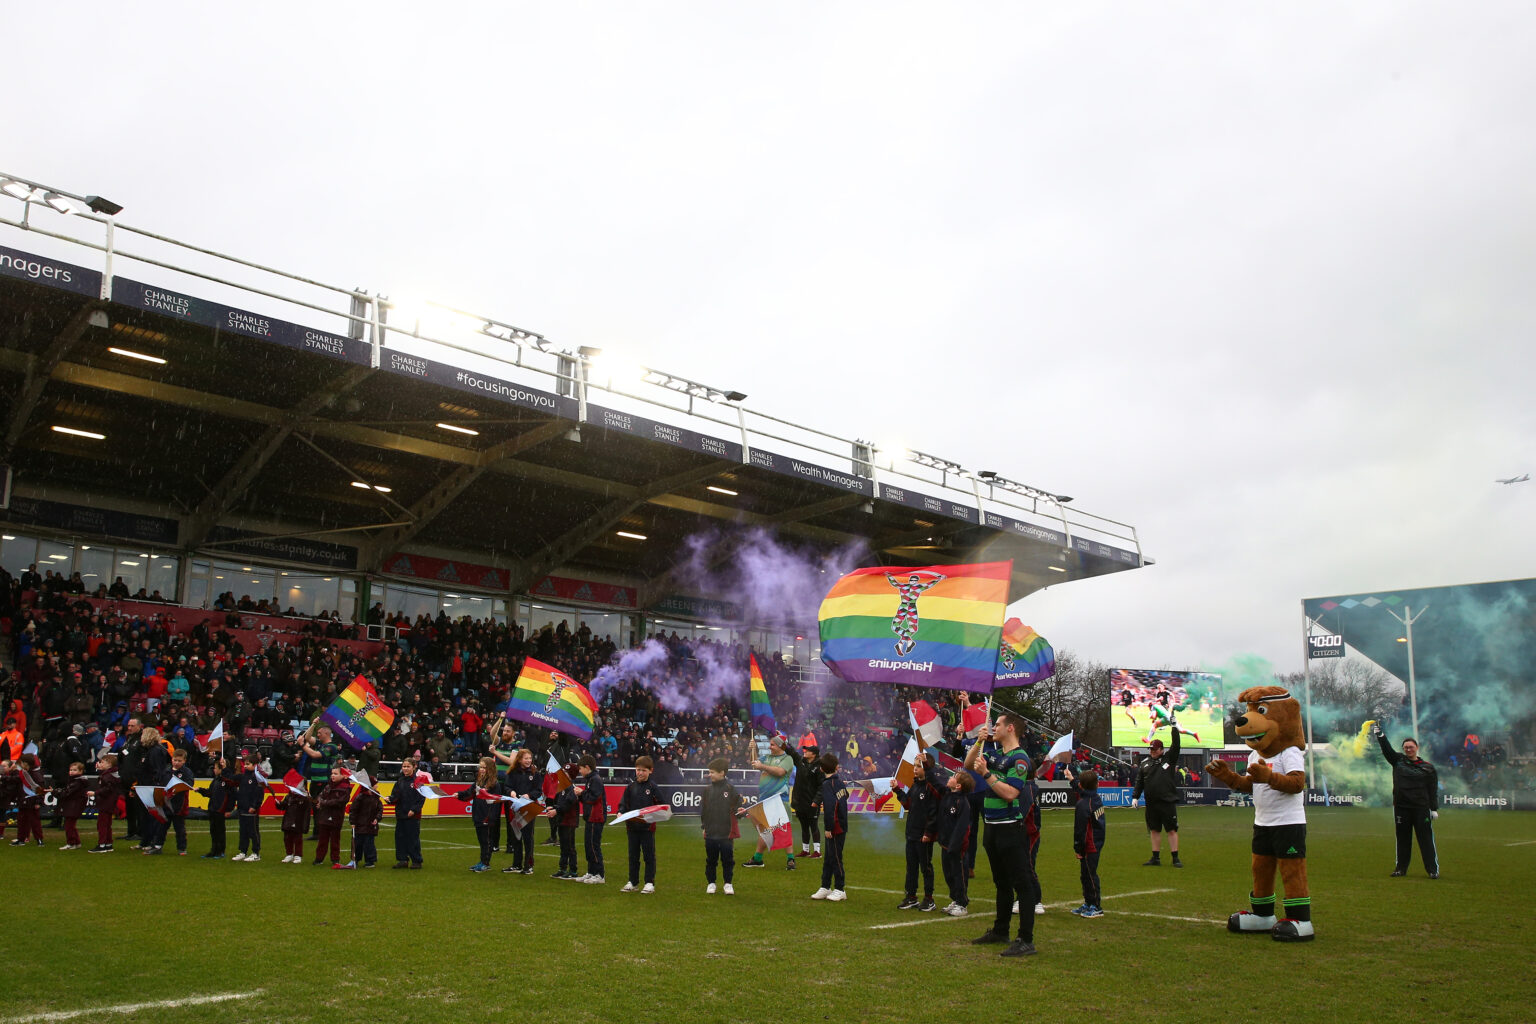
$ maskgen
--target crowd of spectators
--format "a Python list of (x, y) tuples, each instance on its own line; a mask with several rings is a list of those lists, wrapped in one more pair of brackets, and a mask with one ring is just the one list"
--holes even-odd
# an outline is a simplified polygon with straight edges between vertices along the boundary
[[(49, 772), (91, 757), (134, 717), (189, 751), (195, 771), (206, 767), (194, 739), (220, 722), (237, 744), (260, 748), (280, 771), (300, 757), (295, 734), (359, 674), (367, 675), (398, 717), (373, 758), (391, 762), (418, 752), (430, 765), (472, 762), (491, 745), (488, 733), (528, 657), (538, 658), (587, 685), (622, 652), (614, 639), (562, 621), (527, 635), (520, 626), (486, 619), (386, 616), (376, 606), (367, 617), (397, 628), (399, 634), (364, 658), (351, 643), (356, 628), (325, 615), (294, 634), (261, 634), (264, 646), (248, 651), (234, 634), (223, 606), (188, 631), (178, 632), (170, 614), (145, 613), (74, 590), (60, 576), (13, 579), (0, 569), (0, 642), (8, 646), (14, 669), (0, 684), (0, 700), (24, 737), (38, 744)], [(628, 766), (642, 753), (654, 759), (659, 782), (681, 781), (682, 769), (701, 768), (717, 756), (742, 766), (755, 756), (745, 703), (747, 654), (756, 652), (780, 729), (797, 741), (812, 732), (823, 750), (835, 750), (856, 776), (889, 774), (906, 744), (907, 700), (926, 699), (954, 734), (966, 697), (951, 691), (817, 681), (794, 670), (777, 652), (765, 655), (737, 644), (682, 638), (674, 634), (648, 638), (665, 646), (665, 659), (643, 679), (621, 677), (600, 690), (598, 726), (586, 742), (574, 743), (513, 722), (518, 743), (542, 751), (554, 740), (567, 760), (590, 752), (602, 767)], [(742, 691), (703, 700), (705, 665), (740, 665)], [(1026, 748), (1038, 759), (1050, 741), (1036, 732), (1025, 737)], [(248, 601), (225, 594), (218, 602), (241, 612)]]

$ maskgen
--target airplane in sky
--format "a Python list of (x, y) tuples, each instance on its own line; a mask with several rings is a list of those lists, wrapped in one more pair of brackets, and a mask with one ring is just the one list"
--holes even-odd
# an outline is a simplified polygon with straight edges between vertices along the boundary
[(1529, 481), (1531, 478), (1529, 473), (1516, 477), (1496, 479), (1496, 483), (1508, 485)]

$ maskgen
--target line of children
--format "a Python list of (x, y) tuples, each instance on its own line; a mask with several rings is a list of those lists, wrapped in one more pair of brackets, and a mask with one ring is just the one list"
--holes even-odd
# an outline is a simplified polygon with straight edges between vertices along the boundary
[(469, 869), (474, 872), (484, 872), (489, 870), (492, 856), (497, 846), (492, 829), (499, 829), (502, 803), (499, 797), (503, 795), (503, 782), (497, 778), (494, 756), (480, 757), (469, 806), (470, 813), (479, 846), (479, 860)]
[(223, 859), (227, 843), (226, 824), (228, 813), (234, 809), (238, 780), (228, 760), (222, 756), (215, 758), (210, 785), (197, 791), (207, 799), (207, 816), (210, 838), (210, 849), (201, 859)]
[(839, 773), (839, 762), (837, 756), (829, 752), (821, 756), (820, 764), (824, 777), (821, 800), (823, 811), (824, 855), (822, 869), (821, 887), (812, 895), (812, 899), (838, 902), (847, 900), (843, 853), (846, 840), (848, 820), (848, 790)]
[(420, 820), (425, 798), (416, 788), (413, 781), (417, 768), (417, 761), (410, 756), (402, 761), (400, 779), (391, 791), (390, 802), (395, 808), (395, 869), (421, 869), (423, 862), (420, 841)]
[(114, 850), (112, 823), (118, 809), (118, 803), (122, 793), (120, 780), (117, 769), (118, 755), (104, 752), (96, 759), (97, 777), (95, 788), (91, 795), (97, 811), (97, 845), (88, 852), (93, 853), (110, 853)]
[(376, 839), (381, 827), (383, 811), (383, 803), (378, 793), (361, 785), (353, 799), (349, 816), (353, 829), (354, 841), (353, 856), (347, 867), (374, 868), (377, 863)]
[(305, 838), (309, 831), (315, 801), (306, 788), (293, 786), (275, 803), (283, 814), (281, 827), (284, 843), (285, 854), (281, 863), (300, 864), (304, 859), (303, 847)]
[(935, 840), (941, 848), (941, 867), (951, 902), (942, 911), (953, 917), (965, 917), (968, 912), (968, 874), (965, 856), (970, 845), (971, 819), (970, 796), (975, 784), (974, 778), (966, 771), (951, 772), (935, 821)]
[[(655, 825), (638, 817), (626, 821), (626, 834), (628, 845), (628, 880), (621, 892), (655, 893), (656, 860), (655, 839)], [(653, 766), (652, 758), (641, 756), (635, 762), (635, 780), (627, 785), (618, 805), (619, 814), (662, 804), (660, 791), (650, 779)], [(640, 864), (643, 856), (645, 867), (644, 886), (640, 885)]]
[(1098, 774), (1091, 769), (1083, 772), (1075, 778), (1068, 772), (1067, 777), (1078, 792), (1074, 816), (1073, 848), (1080, 863), (1080, 873), (1084, 904), (1071, 912), (1088, 919), (1103, 916), (1098, 868), (1101, 853), (1106, 837), (1106, 817), (1102, 800), (1098, 793)]
[[(943, 793), (931, 777), (935, 764), (934, 755), (924, 752), (914, 762), (914, 780), (911, 786), (897, 791), (900, 803), (906, 810), (905, 840), (906, 868), (904, 896), (897, 910), (916, 909), (926, 913), (935, 909), (933, 855), (938, 811)], [(924, 894), (921, 902), (917, 899), (916, 889), (920, 873)]]
[(575, 832), (581, 816), (580, 798), (574, 786), (569, 786), (556, 795), (554, 802), (555, 816), (552, 820), (557, 828), (559, 845), (559, 868), (551, 877), (559, 879), (575, 880), (581, 877), (577, 874), (578, 862), (575, 839)]
[(579, 799), (584, 823), (584, 838), (587, 873), (576, 880), (590, 884), (605, 884), (604, 865), (601, 838), (607, 815), (605, 788), (595, 776), (596, 762), (592, 755), (588, 754), (582, 757), (577, 770), (584, 787)]
[(703, 794), (701, 804), (701, 827), (705, 841), (705, 864), (706, 894), (716, 894), (717, 863), (723, 873), (724, 895), (734, 895), (733, 879), (734, 867), (734, 840), (738, 835), (737, 819), (742, 811), (742, 798), (735, 788), (726, 778), (729, 763), (723, 758), (716, 758), (708, 764), (708, 787)]
[[(537, 798), (542, 791), (543, 775), (536, 768), (532, 750), (524, 748), (516, 753), (504, 779), (502, 793), (523, 799)], [(507, 849), (514, 857), (512, 865), (503, 869), (504, 873), (519, 873), (532, 876), (534, 868), (535, 829), (536, 819), (531, 818), (519, 829), (514, 818), (509, 816), (507, 820), (508, 835)]]
[(316, 801), (317, 831), (317, 847), (313, 865), (323, 865), (328, 853), (331, 866), (337, 869), (340, 865), (340, 835), (352, 789), (349, 771), (342, 765), (336, 762), (330, 769), (329, 780)]
[(244, 759), (244, 769), (239, 780), (237, 792), (237, 814), (239, 821), (239, 853), (231, 861), (255, 862), (260, 860), (260, 847), (259, 815), (266, 791), (265, 783), (257, 769), (260, 757), (254, 752), (248, 752)]

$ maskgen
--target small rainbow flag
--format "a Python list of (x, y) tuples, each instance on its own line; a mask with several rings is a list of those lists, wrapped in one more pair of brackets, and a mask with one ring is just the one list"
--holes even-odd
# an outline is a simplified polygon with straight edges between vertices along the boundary
[(336, 737), (355, 749), (360, 749), (369, 741), (382, 744), (382, 738), (388, 732), (396, 717), (394, 710), (383, 703), (373, 686), (360, 674), (353, 681), (320, 716), (320, 721), (331, 728)]
[(525, 662), (505, 711), (506, 718), (532, 723), (574, 735), (583, 740), (590, 738), (595, 725), (598, 706), (587, 689), (560, 671), (530, 657)]
[(923, 567), (875, 567), (858, 569), (837, 581), (822, 602), (819, 613), (822, 660), (840, 677), (851, 682), (882, 682), (990, 693), (993, 687), (1012, 567), (1012, 561)]
[(1017, 618), (1009, 618), (1003, 627), (996, 671), (997, 686), (1027, 686), (1051, 677), (1054, 673), (1055, 665), (1054, 651), (1050, 644), (1030, 627), (1025, 625)]
[(749, 655), (750, 693), (750, 713), (752, 726), (767, 732), (771, 735), (777, 733), (776, 720), (770, 705), (764, 679), (757, 661), (755, 655)]

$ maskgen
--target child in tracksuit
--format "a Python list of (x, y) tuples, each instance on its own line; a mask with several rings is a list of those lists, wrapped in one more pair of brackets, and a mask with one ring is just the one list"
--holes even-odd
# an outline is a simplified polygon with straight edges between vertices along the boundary
[(265, 782), (257, 770), (259, 755), (254, 752), (245, 754), (245, 766), (239, 780), (236, 801), (237, 814), (239, 821), (239, 852), (231, 861), (255, 862), (260, 860), (260, 848), (259, 815), (266, 791)]
[[(656, 856), (655, 849), (655, 825), (637, 817), (626, 822), (628, 847), (628, 880), (621, 892), (655, 893)], [(650, 757), (642, 756), (635, 761), (636, 780), (628, 785), (621, 797), (618, 807), (620, 813), (642, 809), (663, 803), (660, 791), (650, 779), (653, 763)], [(640, 887), (640, 864), (643, 856), (645, 866), (644, 887)]]
[(277, 801), (277, 806), (283, 813), (281, 828), (284, 843), (285, 855), (282, 859), (283, 863), (297, 864), (302, 862), (304, 854), (303, 847), (305, 837), (309, 830), (315, 801), (303, 787), (290, 786), (285, 796)]
[(353, 866), (367, 868), (375, 867), (377, 862), (376, 839), (380, 829), (383, 810), (382, 800), (374, 790), (360, 787), (351, 804), (350, 821), (353, 827), (355, 844)]
[(1079, 860), (1084, 904), (1071, 912), (1088, 919), (1103, 916), (1098, 868), (1101, 852), (1106, 838), (1106, 817), (1098, 789), (1097, 775), (1092, 769), (1082, 772), (1073, 782), (1078, 794), (1074, 820), (1074, 850)]
[(971, 814), (969, 798), (975, 784), (974, 778), (966, 771), (955, 771), (950, 775), (936, 816), (935, 829), (935, 840), (941, 847), (941, 867), (951, 901), (942, 911), (951, 916), (960, 917), (968, 914), (968, 872), (966, 866), (966, 853), (970, 844)]
[[(159, 840), (163, 842), (167, 828), (174, 828), (178, 856), (187, 855), (187, 841), (186, 822), (190, 812), (190, 788), (169, 796), (167, 802), (168, 822), (161, 826)], [(185, 750), (178, 749), (173, 752), (171, 767), (171, 778), (187, 783), (189, 787), (195, 782), (195, 777), (187, 763), (187, 754)], [(157, 843), (154, 853), (159, 853), (161, 844)]]
[(591, 754), (582, 756), (577, 772), (586, 785), (579, 799), (584, 823), (584, 839), (587, 874), (578, 880), (592, 884), (603, 884), (605, 880), (601, 838), (607, 815), (606, 795), (603, 785), (595, 774), (596, 760)]
[(57, 797), (64, 827), (66, 841), (60, 850), (78, 850), (81, 844), (77, 823), (85, 808), (88, 795), (88, 786), (84, 778), (84, 763), (74, 762), (69, 765), (67, 783)]
[(226, 822), (228, 813), (234, 806), (238, 779), (227, 760), (221, 756), (215, 759), (213, 775), (209, 786), (196, 790), (207, 798), (207, 814), (210, 837), (210, 849), (200, 859), (223, 859), (226, 847)]
[(98, 756), (96, 763), (98, 775), (92, 797), (96, 810), (97, 844), (89, 853), (105, 853), (113, 851), (113, 834), (112, 825), (121, 791), (120, 779), (116, 769), (118, 759), (116, 754), (105, 753)]
[(578, 862), (575, 839), (575, 831), (580, 819), (581, 810), (578, 795), (573, 785), (557, 793), (553, 803), (559, 838), (559, 868), (551, 877), (561, 879), (577, 879)]
[(47, 787), (43, 784), (37, 755), (25, 753), (14, 763), (13, 772), (18, 781), (18, 838), (10, 843), (14, 846), (25, 846), (30, 836), (38, 846), (44, 845), (41, 824), (41, 808), (44, 792)]
[(706, 858), (705, 869), (706, 893), (713, 894), (717, 891), (716, 880), (717, 862), (723, 870), (724, 894), (733, 895), (734, 848), (732, 843), (738, 834), (737, 819), (742, 809), (742, 798), (726, 777), (728, 762), (723, 758), (715, 758), (708, 766), (708, 786), (703, 795), (701, 805), (701, 828), (704, 834)]
[(420, 818), (426, 799), (414, 785), (417, 763), (415, 759), (408, 757), (402, 761), (401, 776), (392, 789), (389, 801), (395, 808), (395, 848), (396, 862), (393, 869), (420, 869), (424, 864), (420, 844)]
[(316, 800), (317, 831), (318, 839), (314, 865), (322, 865), (328, 852), (332, 867), (339, 867), (340, 834), (352, 785), (346, 768), (338, 764), (332, 767), (327, 785), (321, 791)]
[[(937, 814), (942, 796), (940, 788), (930, 777), (934, 764), (932, 754), (922, 753), (914, 764), (914, 780), (911, 786), (897, 794), (907, 813), (905, 830), (906, 848), (906, 871), (904, 897), (897, 910), (915, 909), (925, 912), (935, 910), (933, 856)], [(915, 893), (920, 873), (924, 889), (923, 899), (919, 902)]]
[(839, 763), (837, 756), (829, 752), (822, 755), (820, 763), (825, 779), (822, 792), (824, 846), (821, 887), (811, 895), (813, 899), (837, 902), (847, 900), (843, 855), (848, 823), (848, 793), (846, 785), (838, 773)]
[(499, 828), (502, 802), (499, 798), (502, 794), (502, 782), (497, 779), (494, 757), (484, 757), (480, 759), (470, 804), (470, 811), (479, 846), (479, 859), (470, 869), (475, 872), (489, 871), (492, 855), (497, 846), (492, 828)]

